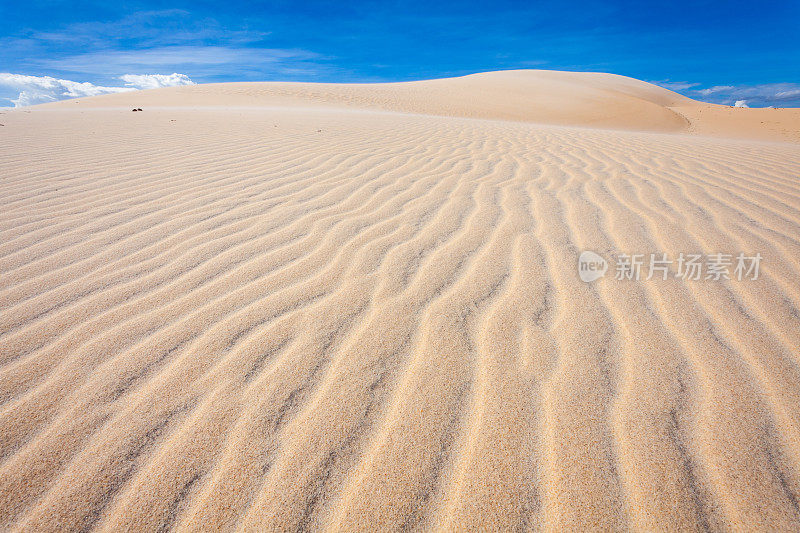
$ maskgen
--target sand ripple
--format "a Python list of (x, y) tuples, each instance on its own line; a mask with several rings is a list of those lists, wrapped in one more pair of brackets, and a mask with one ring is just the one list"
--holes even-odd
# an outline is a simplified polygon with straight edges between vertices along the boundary
[[(143, 111), (43, 109), (6, 115), (0, 159), (0, 528), (7, 530), (368, 530), (401, 529), (796, 530), (800, 529), (800, 153), (796, 145), (339, 109), (153, 109)], [(575, 264), (584, 248), (604, 253), (759, 252), (764, 256), (760, 280), (727, 282), (578, 280)]]

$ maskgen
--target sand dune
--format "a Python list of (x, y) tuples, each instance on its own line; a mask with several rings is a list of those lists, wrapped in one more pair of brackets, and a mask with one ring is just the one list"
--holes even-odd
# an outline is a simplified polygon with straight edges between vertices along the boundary
[[(0, 233), (0, 530), (243, 530), (797, 530), (800, 526), (800, 152), (796, 110), (732, 110), (698, 103), (636, 80), (603, 74), (512, 72), (406, 84), (373, 85), (229, 84), (172, 88), (68, 101), (0, 114)], [(587, 248), (610, 258), (622, 253), (761, 253), (763, 259), (758, 280), (615, 280), (612, 272), (591, 284), (578, 279), (577, 258)]]
[(378, 84), (236, 83), (183, 86), (65, 101), (39, 106), (62, 108), (154, 107), (279, 106), (310, 106), (382, 110), (430, 115), (507, 120), (598, 128), (662, 132), (687, 132), (754, 139), (800, 142), (800, 109), (745, 109), (701, 103), (660, 87), (638, 80), (613, 74), (548, 71), (501, 71), (440, 80)]

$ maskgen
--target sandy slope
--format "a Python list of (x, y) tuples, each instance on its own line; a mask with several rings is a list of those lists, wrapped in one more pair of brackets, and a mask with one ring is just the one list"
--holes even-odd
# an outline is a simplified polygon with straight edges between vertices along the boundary
[[(701, 136), (698, 132), (790, 140), (798, 134), (797, 114), (791, 110), (736, 110), (738, 117), (624, 77), (554, 73), (503, 73), (391, 86), (236, 84), (171, 89), (74, 101), (0, 114), (0, 509), (0, 530), (193, 530), (400, 529), (797, 530), (800, 526), (800, 151), (798, 144)], [(761, 278), (741, 281), (579, 281), (575, 261), (584, 248), (602, 253), (761, 252)], [(772, 113), (780, 131), (760, 125), (762, 113)]]
[(744, 109), (700, 103), (668, 90), (635, 79), (610, 74), (549, 71), (504, 71), (478, 74), (457, 78), (400, 83), (378, 84), (238, 83), (212, 84), (113, 94), (98, 97), (58, 102), (41, 106), (69, 109), (120, 107), (144, 107), (276, 106), (307, 106), (360, 108), (432, 115), (508, 120), (550, 124), (661, 132), (688, 132), (754, 139), (800, 142), (800, 109)]

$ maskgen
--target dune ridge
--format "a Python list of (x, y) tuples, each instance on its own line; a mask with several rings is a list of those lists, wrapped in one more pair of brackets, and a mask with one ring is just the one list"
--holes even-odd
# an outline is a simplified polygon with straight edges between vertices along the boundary
[[(231, 530), (795, 530), (800, 528), (800, 154), (794, 143), (728, 139), (688, 133), (668, 107), (695, 105), (666, 91), (601, 75), (584, 91), (615, 96), (620, 107), (649, 98), (636, 122), (586, 113), (584, 101), (547, 113), (562, 125), (537, 124), (533, 109), (507, 120), (483, 101), (427, 112), (410, 99), (390, 102), (391, 87), (360, 102), (343, 88), (309, 88), (337, 93), (312, 106), (308, 96), (268, 96), (254, 83), (180, 88), (62, 102), (3, 114), (0, 196), (0, 529), (14, 531)], [(577, 278), (577, 255), (587, 248), (608, 257), (623, 253), (762, 253), (760, 279), (739, 281), (615, 280), (612, 272), (592, 284)], [(520, 80), (519, 72), (479, 77), (481, 90)], [(415, 84), (434, 104), (453, 80)], [(575, 77), (554, 75), (537, 84), (551, 89)], [(525, 94), (533, 82), (523, 82), (504, 102)], [(131, 114), (126, 98), (135, 98), (145, 112)]]

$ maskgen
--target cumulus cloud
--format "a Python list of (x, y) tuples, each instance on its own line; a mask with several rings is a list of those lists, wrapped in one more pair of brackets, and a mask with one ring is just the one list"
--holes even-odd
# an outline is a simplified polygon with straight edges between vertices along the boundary
[(174, 73), (170, 75), (162, 75), (156, 74), (150, 75), (146, 74), (142, 75), (130, 74), (122, 75), (119, 79), (125, 82), (126, 86), (138, 89), (150, 89), (174, 86), (183, 85), (193, 85), (194, 83), (187, 75), (183, 74)]
[(8, 99), (17, 107), (71, 98), (86, 96), (94, 96), (102, 94), (135, 90), (131, 87), (105, 87), (86, 82), (77, 82), (70, 80), (59, 79), (48, 76), (31, 76), (7, 73), (0, 73), (0, 85), (20, 91), (17, 99)]
[(746, 100), (738, 100), (734, 103), (734, 107), (741, 108), (745, 108), (749, 107)]
[(170, 75), (146, 74), (142, 75), (126, 74), (118, 78), (126, 84), (122, 86), (106, 86), (96, 85), (89, 82), (79, 82), (47, 76), (32, 76), (8, 73), (0, 73), (0, 86), (19, 91), (18, 98), (7, 98), (15, 107), (19, 107), (73, 98), (131, 91), (142, 89), (194, 84), (190, 78), (183, 74), (174, 73)]

